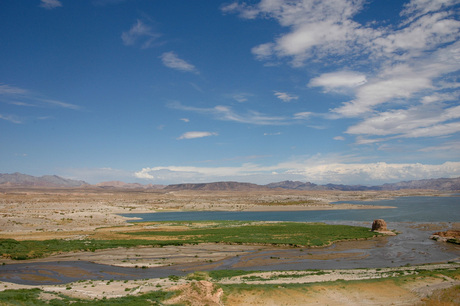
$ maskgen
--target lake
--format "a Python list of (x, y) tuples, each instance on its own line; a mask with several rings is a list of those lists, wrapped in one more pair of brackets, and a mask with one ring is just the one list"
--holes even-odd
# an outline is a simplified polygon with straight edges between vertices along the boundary
[(332, 210), (320, 211), (273, 211), (259, 212), (237, 211), (198, 211), (166, 212), (122, 214), (126, 217), (130, 217), (141, 218), (131, 222), (146, 221), (170, 221), (181, 220), (188, 221), (211, 220), (242, 220), (265, 221), (285, 221), (308, 222), (343, 221), (371, 221), (377, 219), (383, 219), (390, 222), (460, 222), (460, 195), (454, 195), (449, 197), (399, 197), (394, 199), (374, 201), (357, 201), (337, 202), (332, 204), (348, 203), (375, 206), (393, 206), (397, 208), (379, 209)]

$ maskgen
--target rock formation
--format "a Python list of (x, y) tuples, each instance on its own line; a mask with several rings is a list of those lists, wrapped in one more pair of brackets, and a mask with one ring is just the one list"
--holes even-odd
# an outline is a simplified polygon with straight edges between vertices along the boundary
[(446, 230), (448, 231), (434, 233), (434, 234), (430, 236), (430, 238), (437, 241), (448, 242), (456, 244), (460, 244), (460, 230)]
[(168, 289), (168, 291), (180, 291), (180, 293), (171, 299), (165, 302), (167, 304), (182, 304), (196, 306), (206, 305), (215, 306), (219, 306), (223, 304), (221, 299), (224, 293), (222, 288), (216, 288), (212, 282), (206, 281), (202, 280), (202, 281), (193, 282), (186, 284), (174, 286)]
[(383, 231), (388, 231), (386, 222), (382, 219), (377, 219), (373, 221), (372, 227), (372, 231), (380, 232)]

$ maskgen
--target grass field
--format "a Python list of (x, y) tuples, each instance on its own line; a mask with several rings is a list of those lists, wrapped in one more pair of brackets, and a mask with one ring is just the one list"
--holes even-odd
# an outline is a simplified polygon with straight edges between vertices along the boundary
[(105, 249), (121, 247), (178, 245), (206, 243), (241, 244), (248, 244), (302, 247), (328, 245), (336, 241), (360, 239), (367, 239), (379, 234), (371, 232), (368, 228), (342, 225), (329, 225), (321, 223), (309, 223), (281, 222), (277, 223), (230, 221), (212, 221), (182, 222), (158, 222), (145, 224), (136, 231), (126, 232), (122, 228), (118, 228), (114, 239), (94, 239), (72, 240), (55, 239), (42, 241), (34, 240), (19, 241), (12, 239), (0, 239), (0, 253), (5, 258), (21, 260), (44, 257), (54, 253), (58, 253), (78, 251), (94, 251), (100, 249)]

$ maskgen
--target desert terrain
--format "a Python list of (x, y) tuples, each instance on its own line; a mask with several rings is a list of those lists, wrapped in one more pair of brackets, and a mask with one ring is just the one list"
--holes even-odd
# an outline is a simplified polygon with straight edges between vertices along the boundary
[[(12, 282), (0, 282), (0, 290), (41, 288), (40, 300), (59, 298), (59, 294), (80, 299), (118, 298), (141, 295), (156, 290), (175, 293), (164, 302), (173, 304), (180, 303), (195, 305), (294, 305), (303, 304), (360, 305), (388, 305), (393, 303), (401, 305), (428, 304), (447, 299), (451, 301), (441, 305), (453, 305), (460, 300), (460, 284), (459, 265), (455, 262), (438, 265), (381, 269), (349, 269), (310, 272), (288, 272), (268, 271), (217, 279), (207, 274), (196, 276), (195, 271), (214, 269), (220, 269), (219, 263), (229, 258), (249, 258), (253, 253), (269, 251), (283, 254), (283, 249), (265, 245), (210, 244), (167, 246), (160, 248), (145, 247), (123, 248), (57, 253), (45, 257), (26, 260), (20, 263), (41, 263), (83, 261), (119, 267), (146, 269), (158, 267), (177, 267), (184, 274), (176, 278), (152, 278), (141, 280), (82, 280), (66, 284), (23, 285)], [(443, 192), (424, 190), (385, 191), (317, 191), (273, 190), (223, 191), (112, 190), (93, 188), (5, 188), (0, 191), (0, 239), (35, 240), (65, 239), (70, 240), (93, 239), (125, 239), (121, 232), (137, 231), (154, 227), (159, 231), (159, 224), (139, 223), (128, 223), (132, 219), (119, 215), (129, 213), (151, 213), (169, 211), (286, 211), (309, 210), (362, 209), (363, 205), (347, 204), (331, 204), (331, 202), (344, 201), (387, 199), (400, 196), (446, 196)], [(373, 239), (335, 243), (335, 253), (303, 250), (303, 258), (317, 259), (367, 256), (349, 250), (373, 248), (389, 237), (378, 237)], [(426, 224), (427, 236), (447, 225)], [(19, 262), (3, 255), (0, 262), (5, 267)], [(79, 274), (71, 269), (57, 268), (49, 273)], [(279, 260), (284, 255), (277, 255), (257, 264), (265, 264)], [(449, 227), (454, 230), (460, 228), (459, 223), (449, 223)], [(250, 269), (250, 265), (246, 267), (241, 259), (241, 269)], [(37, 275), (30, 275), (31, 280), (37, 279)], [(386, 208), (377, 206), (372, 209)]]

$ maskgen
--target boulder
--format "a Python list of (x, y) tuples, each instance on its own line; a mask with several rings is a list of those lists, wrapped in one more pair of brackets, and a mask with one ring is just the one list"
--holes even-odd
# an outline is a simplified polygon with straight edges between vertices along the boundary
[(386, 222), (382, 219), (377, 219), (373, 221), (372, 227), (372, 231), (380, 232), (381, 231), (388, 231)]

